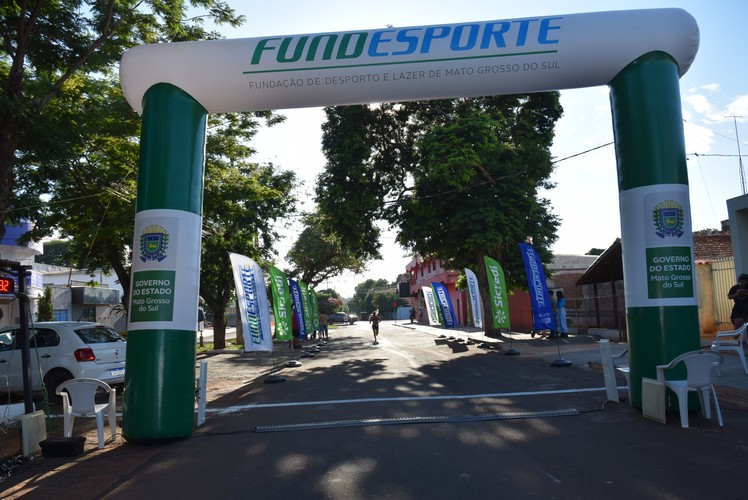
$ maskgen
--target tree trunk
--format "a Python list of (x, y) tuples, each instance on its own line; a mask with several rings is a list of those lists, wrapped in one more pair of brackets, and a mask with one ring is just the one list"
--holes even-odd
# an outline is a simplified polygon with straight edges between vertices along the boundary
[(244, 345), (244, 334), (242, 325), (242, 321), (240, 315), (239, 307), (238, 303), (234, 303), (236, 304), (235, 308), (236, 312), (236, 345)]
[(19, 131), (20, 123), (11, 117), (3, 118), (3, 122), (0, 126), (0, 240), (5, 235), (5, 226), (8, 210), (11, 204), (14, 180), (14, 176), (13, 169), (17, 147), (20, 140), (20, 135)]
[(122, 303), (125, 310), (129, 314), (130, 277), (130, 273), (122, 261), (121, 256), (118, 252), (112, 251), (109, 257), (110, 262), (119, 282), (123, 289)]
[(225, 312), (225, 307), (220, 310), (213, 310), (213, 325), (214, 345), (214, 349), (225, 349), (226, 345), (225, 340), (226, 329)]

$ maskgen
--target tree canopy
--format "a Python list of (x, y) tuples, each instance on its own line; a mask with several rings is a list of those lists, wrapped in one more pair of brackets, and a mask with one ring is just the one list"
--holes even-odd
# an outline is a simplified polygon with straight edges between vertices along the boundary
[[(139, 43), (214, 38), (219, 34), (205, 31), (201, 26), (204, 16), (218, 22), (241, 23), (226, 3), (213, 0), (168, 2), (38, 2), (29, 6), (13, 2), (0, 8), (0, 23), (5, 43), (0, 59), (0, 82), (3, 86), (0, 101), (4, 119), (0, 126), (0, 163), (10, 158), (14, 185), (0, 178), (0, 186), (9, 190), (0, 201), (14, 207), (11, 218), (31, 220), (36, 227), (29, 237), (37, 240), (56, 232), (67, 241), (64, 264), (87, 269), (115, 270), (125, 297), (129, 296), (130, 250), (133, 234), (140, 127), (140, 119), (124, 99), (117, 79), (111, 76), (124, 50)], [(245, 254), (262, 263), (271, 258), (279, 235), (272, 229), (274, 221), (295, 211), (294, 175), (271, 164), (259, 165), (248, 161), (254, 151), (249, 144), (263, 119), (269, 126), (284, 119), (269, 112), (211, 115), (207, 136), (200, 293), (213, 313), (217, 346), (223, 341), (225, 308), (233, 293), (233, 279), (228, 261), (228, 251)], [(190, 4), (206, 14), (185, 19)], [(13, 73), (17, 61), (23, 61), (22, 67)], [(0, 213), (7, 214), (0, 202)]]
[(396, 302), (398, 307), (409, 305), (408, 301), (398, 297), (397, 286), (400, 277), (399, 275), (397, 280), (389, 282), (385, 279), (368, 279), (358, 284), (355, 288), (354, 296), (348, 301), (348, 309), (352, 312), (359, 314), (363, 314), (362, 319), (365, 319), (365, 315), (377, 310), (383, 313), (392, 313), (396, 309), (391, 305)]
[(550, 151), (555, 123), (562, 115), (558, 92), (534, 94), (326, 108), (327, 121), (323, 127), (323, 149), (328, 161), (317, 187), (316, 198), (328, 230), (349, 232), (345, 242), (358, 255), (377, 256), (380, 246), (376, 221), (383, 220), (397, 229), (399, 244), (421, 255), (437, 255), (452, 269), (471, 267), (485, 280), (483, 256), (488, 255), (502, 262), (510, 288), (526, 288), (518, 242), (531, 241), (545, 263), (550, 260), (550, 246), (556, 239), (557, 219), (548, 200), (539, 197), (540, 190), (552, 188), (549, 178), (553, 167)]
[[(114, 73), (122, 53), (133, 46), (148, 43), (220, 38), (220, 34), (204, 30), (203, 20), (209, 18), (218, 24), (240, 25), (244, 20), (226, 2), (218, 0), (178, 0), (167, 2), (148, 0), (137, 2), (114, 0), (67, 0), (22, 2), (11, 0), (0, 4), (0, 116), (4, 117), (0, 123), (0, 237), (4, 234), (6, 218), (16, 219), (24, 215), (9, 209), (21, 206), (16, 197), (19, 193), (30, 195), (34, 193), (16, 189), (16, 183), (33, 174), (39, 163), (28, 161), (28, 156), (45, 157), (36, 150), (40, 142), (45, 149), (56, 146), (56, 153), (64, 154), (68, 139), (81, 132), (82, 127), (99, 125), (99, 123), (72, 119), (61, 101), (96, 99), (101, 94), (92, 88), (97, 80), (109, 80)], [(186, 18), (190, 7), (198, 9), (198, 15)], [(131, 118), (124, 114), (121, 119), (128, 122)]]
[(304, 229), (287, 254), (287, 259), (293, 267), (286, 272), (288, 276), (298, 276), (301, 281), (313, 287), (346, 271), (358, 273), (364, 269), (364, 260), (356, 257), (352, 251), (341, 243), (342, 239), (338, 234), (326, 230), (322, 224), (319, 214), (309, 214), (304, 219)]
[[(274, 222), (295, 212), (296, 202), (292, 192), (297, 178), (293, 172), (282, 170), (271, 164), (264, 165), (253, 163), (248, 160), (253, 151), (248, 142), (256, 132), (257, 124), (254, 114), (240, 113), (236, 114), (214, 115), (209, 118), (210, 132), (207, 139), (202, 252), (201, 261), (200, 293), (213, 315), (215, 347), (220, 348), (225, 347), (225, 332), (224, 313), (234, 294), (234, 282), (228, 252), (238, 253), (251, 258), (262, 265), (272, 260), (274, 253), (274, 246), (279, 236), (273, 228)], [(265, 113), (269, 119), (274, 115)]]

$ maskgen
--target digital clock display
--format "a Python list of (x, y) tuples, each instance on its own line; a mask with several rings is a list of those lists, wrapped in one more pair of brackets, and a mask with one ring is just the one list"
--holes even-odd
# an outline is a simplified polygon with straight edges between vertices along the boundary
[(4, 277), (0, 277), (0, 294), (14, 294), (15, 283), (13, 278)]

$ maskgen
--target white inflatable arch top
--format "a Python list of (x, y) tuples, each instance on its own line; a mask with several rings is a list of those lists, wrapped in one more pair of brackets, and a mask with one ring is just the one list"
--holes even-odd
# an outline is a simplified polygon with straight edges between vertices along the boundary
[(655, 51), (667, 53), (676, 61), (681, 76), (688, 70), (698, 50), (699, 30), (694, 18), (682, 9), (650, 9), (548, 16), (503, 20), (329, 33), (148, 45), (132, 48), (123, 55), (120, 68), (121, 85), (129, 104), (141, 113), (143, 96), (150, 87), (158, 83), (170, 83), (188, 93), (210, 113), (246, 111), (522, 93), (606, 85), (625, 67), (640, 56)]

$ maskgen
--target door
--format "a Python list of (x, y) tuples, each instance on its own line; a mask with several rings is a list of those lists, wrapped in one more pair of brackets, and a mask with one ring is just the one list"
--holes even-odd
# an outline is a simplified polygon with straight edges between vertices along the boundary
[[(29, 355), (32, 390), (42, 390), (42, 379), (59, 346), (60, 338), (56, 331), (48, 328), (41, 328), (37, 329), (30, 329), (30, 346)], [(17, 340), (18, 329), (14, 328), (11, 332), (13, 339), (13, 348), (9, 350), (0, 352), (0, 370), (4, 371), (7, 375), (11, 391), (18, 392), (23, 391), (22, 349)], [(7, 373), (5, 366), (7, 362)]]

